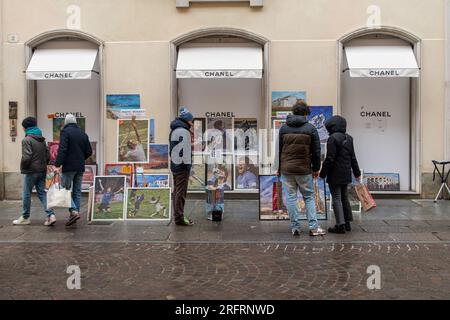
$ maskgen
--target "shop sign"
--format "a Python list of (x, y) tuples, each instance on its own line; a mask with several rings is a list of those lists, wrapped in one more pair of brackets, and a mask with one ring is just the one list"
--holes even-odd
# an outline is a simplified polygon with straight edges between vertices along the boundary
[(214, 79), (227, 79), (240, 78), (257, 79), (261, 79), (263, 75), (263, 70), (177, 70), (176, 73), (177, 78), (191, 78)]
[(263, 5), (263, 0), (176, 0), (176, 7), (181, 8), (185, 8), (190, 7), (191, 2), (192, 3), (199, 2), (219, 2), (223, 3), (236, 2), (249, 2), (250, 6), (253, 7), (262, 7)]
[(206, 112), (205, 115), (206, 118), (234, 118), (236, 117), (234, 113), (235, 112)]
[(390, 118), (392, 117), (390, 112), (388, 111), (363, 111), (360, 113), (361, 117), (366, 118), (380, 117), (385, 118)]
[(75, 116), (75, 118), (82, 118), (86, 117), (81, 113), (83, 112), (57, 112), (51, 115), (53, 116), (48, 118), (64, 118), (69, 114), (71, 114)]
[(350, 73), (351, 77), (360, 77), (381, 78), (385, 78), (408, 77), (419, 77), (419, 69), (350, 69)]
[(26, 71), (27, 79), (30, 80), (76, 80), (74, 79), (81, 80), (86, 80), (92, 78), (92, 71), (74, 71), (70, 72), (50, 71), (52, 72), (44, 71)]

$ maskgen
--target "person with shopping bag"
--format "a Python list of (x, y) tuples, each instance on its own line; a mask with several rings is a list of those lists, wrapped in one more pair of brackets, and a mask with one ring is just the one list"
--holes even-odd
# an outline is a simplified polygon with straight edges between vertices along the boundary
[(352, 210), (348, 196), (348, 185), (352, 183), (352, 173), (359, 182), (361, 173), (355, 153), (352, 135), (346, 134), (347, 128), (347, 124), (346, 119), (340, 116), (334, 116), (324, 124), (330, 135), (327, 144), (327, 154), (320, 173), (320, 177), (326, 180), (329, 185), (332, 196), (334, 215), (335, 213), (336, 225), (328, 230), (331, 233), (344, 234), (351, 231), (351, 223), (353, 220)]
[(65, 125), (60, 136), (60, 144), (55, 165), (58, 169), (58, 173), (62, 171), (61, 180), (62, 186), (67, 190), (72, 190), (72, 204), (69, 209), (70, 216), (65, 226), (70, 226), (77, 222), (80, 218), (80, 212), (82, 192), (82, 181), (85, 170), (85, 162), (93, 153), (88, 135), (77, 125), (77, 121), (74, 115), (68, 114), (65, 119)]
[(46, 213), (47, 217), (44, 224), (49, 227), (54, 225), (56, 221), (54, 210), (47, 209), (47, 195), (45, 189), (45, 185), (47, 166), (50, 160), (50, 153), (45, 141), (45, 139), (42, 135), (42, 131), (37, 126), (37, 120), (33, 117), (28, 117), (22, 121), (22, 126), (25, 132), (25, 137), (22, 141), (22, 156), (20, 165), (23, 176), (23, 190), (22, 199), (23, 205), (21, 217), (13, 221), (14, 225), (30, 225), (31, 196), (34, 186), (37, 192), (38, 197)]

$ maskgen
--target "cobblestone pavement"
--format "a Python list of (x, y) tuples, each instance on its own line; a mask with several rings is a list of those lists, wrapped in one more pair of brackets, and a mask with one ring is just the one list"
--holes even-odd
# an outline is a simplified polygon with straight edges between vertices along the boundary
[[(355, 216), (354, 231), (345, 235), (329, 235), (312, 239), (304, 232), (296, 239), (289, 233), (289, 222), (259, 222), (257, 216), (257, 202), (229, 202), (226, 218), (220, 225), (203, 219), (202, 201), (190, 201), (187, 208), (197, 223), (193, 228), (137, 223), (88, 224), (84, 219), (74, 228), (65, 228), (63, 221), (67, 214), (59, 211), (57, 227), (47, 228), (42, 225), (44, 217), (34, 202), (31, 226), (12, 227), (11, 220), (17, 218), (20, 202), (0, 202), (0, 299), (270, 299), (450, 299), (450, 206), (447, 201), (437, 204), (405, 200), (379, 201), (379, 209), (370, 213)], [(66, 271), (70, 265), (80, 266), (82, 275), (81, 290), (68, 290), (66, 285), (69, 275)], [(379, 266), (381, 273), (381, 290), (367, 289), (367, 268), (372, 265)], [(332, 220), (321, 222), (324, 227), (334, 225)]]
[[(355, 244), (326, 245), (300, 244), (143, 244), (127, 244), (28, 244), (8, 244), (0, 246), (0, 257), (1, 299), (226, 299), (270, 299), (446, 299), (450, 298), (450, 263), (448, 244)], [(82, 273), (81, 290), (68, 290), (66, 286), (67, 277), (66, 268), (71, 265), (79, 265)], [(369, 290), (366, 285), (368, 277), (367, 268), (371, 265), (378, 265), (381, 270), (381, 290)]]

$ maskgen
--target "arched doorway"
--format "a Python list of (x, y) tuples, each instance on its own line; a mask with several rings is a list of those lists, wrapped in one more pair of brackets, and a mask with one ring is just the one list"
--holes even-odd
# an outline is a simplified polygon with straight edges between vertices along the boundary
[[(269, 41), (265, 38), (244, 30), (231, 28), (210, 28), (191, 32), (177, 38), (171, 42), (171, 60), (172, 82), (171, 109), (172, 119), (177, 114), (180, 106), (188, 106), (198, 121), (199, 126), (211, 129), (215, 126), (214, 121), (226, 124), (227, 128), (234, 132), (235, 128), (243, 123), (250, 123), (258, 129), (270, 128), (270, 98), (268, 81), (269, 77)], [(260, 58), (260, 70), (251, 69), (237, 71), (232, 67), (228, 70), (222, 69), (213, 77), (209, 77), (212, 73), (205, 72), (201, 74), (196, 69), (177, 77), (180, 60), (184, 59), (186, 50), (198, 50), (198, 60), (202, 60), (202, 50), (205, 57), (223, 54), (222, 58), (217, 60), (226, 61), (234, 56), (246, 56), (251, 63), (252, 56)], [(242, 189), (238, 183), (239, 170), (244, 170), (242, 166), (237, 168), (237, 159), (242, 162), (249, 161), (256, 175), (264, 169), (260, 164), (269, 162), (265, 158), (269, 144), (260, 145), (259, 151), (263, 157), (238, 158), (234, 148), (227, 150), (227, 164), (226, 169), (232, 193), (257, 193), (257, 186)], [(211, 172), (206, 164), (204, 177), (200, 179), (206, 183)], [(200, 175), (202, 171), (202, 166), (197, 166)], [(204, 192), (200, 184), (197, 191)], [(199, 155), (197, 154), (193, 161), (197, 162)], [(220, 117), (216, 114), (225, 114)], [(220, 120), (211, 120), (216, 117)]]
[[(360, 166), (365, 170), (367, 182), (373, 184), (373, 193), (416, 194), (421, 193), (420, 162), (421, 157), (420, 148), (420, 101), (419, 97), (420, 79), (420, 39), (406, 31), (390, 27), (364, 28), (351, 33), (341, 38), (338, 43), (339, 57), (338, 82), (338, 112), (349, 120), (348, 129), (355, 138), (356, 147), (359, 154)], [(380, 60), (380, 67), (364, 68), (364, 55)], [(410, 69), (403, 65), (408, 61), (417, 67)]]
[[(103, 98), (103, 42), (96, 38), (83, 32), (74, 30), (57, 30), (41, 34), (28, 41), (25, 45), (26, 51), (26, 88), (27, 114), (36, 116), (44, 136), (48, 142), (59, 141), (59, 130), (63, 124), (63, 119), (67, 113), (73, 113), (77, 118), (79, 126), (84, 129), (89, 136), (94, 150), (94, 156), (86, 162), (89, 166), (88, 172), (98, 174), (102, 172), (104, 153), (104, 137), (103, 133), (105, 113)], [(83, 187), (87, 192), (88, 186), (83, 183)]]

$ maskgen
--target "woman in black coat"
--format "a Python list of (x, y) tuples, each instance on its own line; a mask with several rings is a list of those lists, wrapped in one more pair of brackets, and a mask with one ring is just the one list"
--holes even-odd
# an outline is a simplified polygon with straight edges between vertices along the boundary
[(332, 196), (333, 204), (333, 208), (336, 220), (336, 227), (329, 228), (329, 232), (342, 234), (347, 231), (351, 231), (351, 226), (350, 222), (353, 221), (352, 209), (348, 197), (348, 185), (352, 183), (352, 171), (357, 180), (360, 180), (361, 172), (355, 154), (353, 140), (351, 136), (346, 133), (347, 123), (344, 117), (338, 116), (334, 116), (325, 123), (326, 128), (330, 135), (327, 145), (327, 155), (321, 170), (320, 177), (327, 180)]

